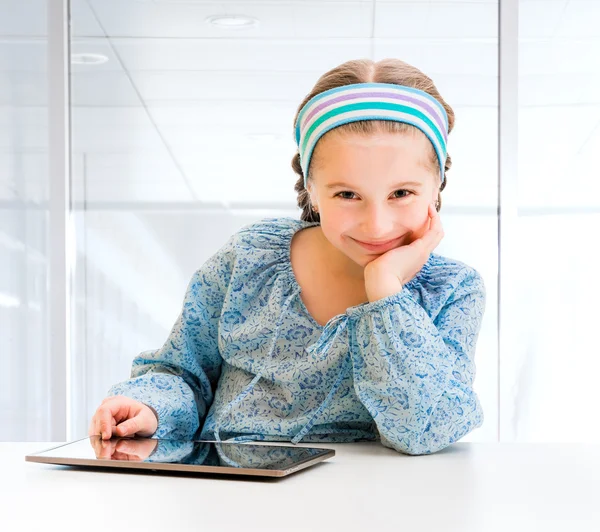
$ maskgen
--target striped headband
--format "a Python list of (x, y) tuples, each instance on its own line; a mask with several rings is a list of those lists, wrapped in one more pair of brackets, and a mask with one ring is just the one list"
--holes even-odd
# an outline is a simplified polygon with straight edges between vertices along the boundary
[(438, 158), (442, 184), (445, 178), (444, 171), (447, 151), (448, 119), (445, 109), (435, 98), (421, 90), (396, 84), (382, 83), (361, 83), (347, 85), (320, 93), (307, 102), (299, 114), (295, 129), (295, 141), (298, 146), (305, 187), (307, 183), (308, 170), (311, 156), (320, 137), (330, 130), (347, 123), (363, 120), (388, 120), (408, 123), (420, 129), (432, 143)]

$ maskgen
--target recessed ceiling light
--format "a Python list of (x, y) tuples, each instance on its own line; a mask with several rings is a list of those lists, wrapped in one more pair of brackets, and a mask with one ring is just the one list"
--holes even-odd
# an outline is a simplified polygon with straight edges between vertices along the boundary
[(102, 54), (84, 53), (77, 53), (71, 55), (71, 64), (100, 64), (104, 63), (108, 61), (108, 57)]
[(258, 19), (244, 15), (214, 15), (206, 18), (206, 22), (222, 29), (243, 29), (257, 26), (259, 22)]

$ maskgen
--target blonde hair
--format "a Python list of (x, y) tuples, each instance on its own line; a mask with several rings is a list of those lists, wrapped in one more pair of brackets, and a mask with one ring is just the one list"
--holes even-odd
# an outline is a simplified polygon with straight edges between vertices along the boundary
[[(294, 127), (301, 110), (310, 99), (327, 90), (351, 84), (371, 82), (390, 83), (407, 86), (425, 91), (441, 103), (448, 115), (449, 133), (453, 130), (455, 117), (452, 108), (444, 101), (432, 80), (417, 68), (399, 59), (390, 58), (376, 62), (369, 59), (361, 59), (348, 61), (323, 74), (299, 106), (294, 119)], [(378, 132), (395, 133), (413, 133), (420, 130), (411, 124), (382, 120), (362, 120), (339, 126), (331, 131), (366, 135)], [(291, 164), (294, 171), (299, 177), (295, 186), (298, 206), (302, 209), (301, 220), (308, 221), (320, 221), (320, 215), (313, 211), (309, 194), (304, 185), (304, 177), (300, 162), (300, 156), (298, 151), (294, 156)], [(451, 166), (451, 156), (447, 155), (445, 166), (445, 178), (438, 192), (437, 211), (441, 210), (441, 191), (445, 188), (447, 181), (447, 173)], [(430, 150), (428, 162), (434, 172), (440, 175), (438, 158), (433, 147), (429, 142)], [(312, 179), (310, 168), (314, 165), (314, 154), (308, 172), (307, 182)]]

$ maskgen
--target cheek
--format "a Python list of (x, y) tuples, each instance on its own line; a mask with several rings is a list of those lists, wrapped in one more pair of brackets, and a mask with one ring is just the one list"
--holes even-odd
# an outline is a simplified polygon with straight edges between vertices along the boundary
[(425, 203), (424, 198), (418, 197), (406, 202), (397, 204), (396, 207), (395, 212), (399, 219), (401, 219), (408, 225), (420, 225), (427, 213), (427, 203)]
[(425, 211), (422, 208), (415, 212), (412, 216), (409, 222), (407, 222), (406, 226), (411, 232), (411, 237), (407, 243), (410, 243), (417, 239), (422, 238), (429, 228), (430, 223), (430, 219), (426, 208)]
[(328, 219), (324, 224), (321, 220), (321, 226), (323, 233), (327, 235), (331, 239), (343, 239), (345, 234), (347, 234), (351, 227), (351, 220), (346, 221), (346, 220), (339, 217), (328, 217)]
[(423, 213), (420, 213), (419, 220), (419, 222), (417, 226), (418, 230), (424, 232), (428, 230), (430, 222), (430, 218), (427, 212)]

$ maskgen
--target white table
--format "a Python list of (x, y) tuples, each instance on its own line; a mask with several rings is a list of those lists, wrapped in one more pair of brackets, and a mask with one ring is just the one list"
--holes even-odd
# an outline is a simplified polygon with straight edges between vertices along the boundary
[(54, 530), (83, 532), (121, 530), (201, 531), (330, 531), (374, 530), (487, 532), (504, 531), (600, 531), (600, 444), (513, 444), (457, 443), (435, 454), (422, 456), (403, 455), (376, 443), (301, 445), (334, 448), (337, 456), (306, 470), (275, 480), (173, 477), (136, 473), (85, 471), (62, 466), (25, 462), (24, 455), (60, 444), (50, 442), (0, 443), (2, 489), (0, 500), (0, 530)]

